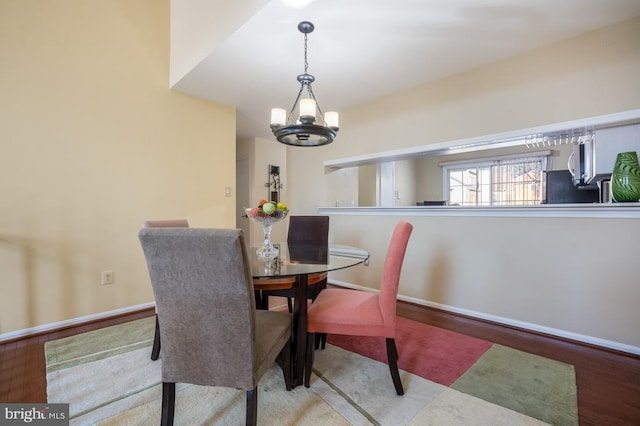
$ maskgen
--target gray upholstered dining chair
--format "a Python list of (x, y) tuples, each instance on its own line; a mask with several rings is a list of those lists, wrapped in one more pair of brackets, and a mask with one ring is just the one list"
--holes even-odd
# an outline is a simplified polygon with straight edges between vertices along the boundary
[[(176, 227), (180, 228), (189, 227), (188, 219), (170, 219), (166, 220), (148, 220), (143, 223), (143, 227), (148, 228), (155, 228)], [(157, 305), (156, 308), (156, 313), (154, 341), (152, 348), (151, 357), (154, 361), (158, 359), (161, 347), (161, 343), (159, 327), (159, 322), (157, 312)]]
[(260, 379), (270, 366), (277, 360), (283, 369), (286, 388), (291, 389), (290, 341), (292, 330), (292, 319), (289, 313), (269, 311), (256, 311), (251, 272), (242, 231), (237, 229), (144, 228), (138, 233), (146, 260), (157, 305), (163, 346), (162, 369), (162, 425), (173, 425), (176, 383), (188, 383), (200, 385), (231, 387), (246, 390), (246, 424), (257, 424), (257, 386)]

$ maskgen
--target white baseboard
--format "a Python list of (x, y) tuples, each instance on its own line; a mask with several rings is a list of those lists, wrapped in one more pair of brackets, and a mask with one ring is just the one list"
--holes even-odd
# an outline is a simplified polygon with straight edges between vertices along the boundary
[[(559, 337), (596, 346), (636, 355), (640, 355), (640, 347), (630, 345), (594, 337), (543, 326), (535, 324), (507, 318), (455, 307), (406, 296), (398, 295), (398, 300), (404, 301), (418, 305), (430, 307), (437, 309), (470, 317), (498, 323), (523, 329)], [(334, 280), (330, 280), (329, 282), (338, 286), (348, 288), (372, 292), (378, 292), (372, 289), (345, 282)]]
[(141, 310), (155, 306), (155, 302), (151, 302), (142, 304), (114, 310), (85, 316), (43, 325), (31, 328), (0, 334), (0, 342), (25, 337), (36, 334), (47, 332), (66, 327), (82, 324), (88, 322), (107, 318)]
[[(430, 307), (441, 310), (506, 325), (559, 337), (631, 354), (640, 355), (640, 347), (625, 344), (595, 337), (543, 326), (535, 324), (455, 307), (406, 296), (398, 295), (398, 299), (404, 301), (418, 305)], [(0, 334), (0, 342), (11, 340), (75, 325), (141, 310), (155, 306), (154, 302), (147, 303), (71, 319), (7, 333)], [(346, 282), (335, 280), (328, 281), (338, 286), (348, 288), (371, 292), (377, 292), (376, 290)]]

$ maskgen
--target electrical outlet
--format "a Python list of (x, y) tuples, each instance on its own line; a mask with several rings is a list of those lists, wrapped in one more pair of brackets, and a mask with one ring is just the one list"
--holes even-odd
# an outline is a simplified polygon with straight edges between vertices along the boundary
[(113, 284), (113, 271), (109, 270), (105, 271), (102, 271), (101, 278), (101, 283), (102, 285), (106, 285)]

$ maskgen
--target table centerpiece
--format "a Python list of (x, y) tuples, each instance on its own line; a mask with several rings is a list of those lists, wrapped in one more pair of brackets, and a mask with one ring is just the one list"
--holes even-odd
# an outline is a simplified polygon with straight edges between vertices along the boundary
[(271, 260), (275, 258), (279, 255), (279, 250), (271, 242), (270, 236), (273, 224), (281, 221), (287, 216), (289, 211), (285, 203), (272, 201), (260, 200), (258, 207), (246, 208), (245, 211), (248, 217), (262, 225), (264, 237), (263, 246), (256, 251), (257, 256), (264, 260)]

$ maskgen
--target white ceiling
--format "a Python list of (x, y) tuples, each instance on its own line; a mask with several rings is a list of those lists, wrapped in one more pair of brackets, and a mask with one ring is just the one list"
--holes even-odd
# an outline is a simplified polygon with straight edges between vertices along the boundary
[(301, 9), (285, 6), (285, 0), (272, 0), (225, 40), (173, 87), (177, 90), (238, 108), (237, 137), (270, 137), (269, 120), (271, 107), (290, 109), (299, 89), (296, 77), (304, 71), (303, 36), (297, 29), (298, 21), (309, 20), (315, 25), (315, 31), (308, 35), (309, 73), (315, 76), (314, 91), (323, 111), (343, 109), (435, 80), (479, 67), (567, 38), (640, 15), (640, 0), (316, 0)]

